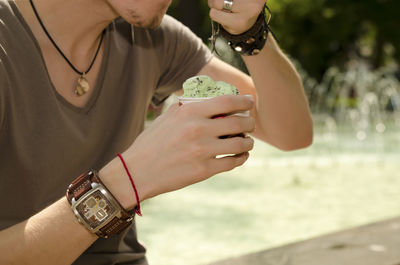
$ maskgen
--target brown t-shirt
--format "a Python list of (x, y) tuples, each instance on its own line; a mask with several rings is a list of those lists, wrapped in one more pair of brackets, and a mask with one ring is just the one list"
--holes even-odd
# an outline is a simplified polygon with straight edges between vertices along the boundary
[[(0, 200), (2, 204), (0, 214), (0, 230), (11, 226), (28, 218), (63, 196), (69, 183), (84, 171), (91, 168), (100, 169), (122, 151), (129, 147), (143, 129), (147, 107), (151, 102), (159, 104), (174, 91), (180, 89), (184, 80), (198, 72), (211, 58), (211, 54), (205, 45), (187, 28), (169, 16), (165, 16), (161, 25), (155, 30), (134, 28), (121, 19), (115, 20), (107, 29), (105, 37), (105, 51), (98, 80), (88, 103), (82, 108), (72, 105), (58, 93), (51, 82), (39, 47), (32, 33), (13, 2), (8, 0), (0, 0)], [(99, 239), (73, 264), (147, 264), (144, 255), (145, 249), (137, 242), (135, 228), (133, 227), (110, 239)]]

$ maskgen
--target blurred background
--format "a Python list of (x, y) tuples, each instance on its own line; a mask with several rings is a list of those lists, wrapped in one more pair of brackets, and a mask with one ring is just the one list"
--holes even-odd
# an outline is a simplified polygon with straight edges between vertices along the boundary
[[(273, 14), (271, 26), (279, 40), (281, 47), (294, 63), (302, 77), (314, 120), (314, 144), (308, 149), (291, 152), (283, 152), (258, 141), (248, 162), (242, 167), (186, 189), (157, 197), (144, 204), (144, 218), (138, 218), (139, 236), (147, 247), (150, 263), (156, 265), (189, 265), (206, 264), (216, 260), (238, 256), (344, 229), (393, 217), (400, 216), (400, 78), (399, 66), (400, 52), (400, 17), (396, 13), (400, 8), (400, 0), (269, 0), (268, 4)], [(184, 23), (207, 43), (211, 33), (207, 1), (174, 0), (168, 13)], [(245, 71), (245, 67), (239, 56), (232, 53), (223, 40), (218, 40), (217, 50), (222, 59)], [(148, 117), (153, 117), (158, 110), (151, 110)]]

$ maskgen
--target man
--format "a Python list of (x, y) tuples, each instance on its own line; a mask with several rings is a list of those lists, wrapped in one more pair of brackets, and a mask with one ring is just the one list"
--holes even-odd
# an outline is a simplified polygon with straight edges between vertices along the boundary
[[(143, 248), (137, 241), (134, 227), (122, 229), (122, 225), (130, 224), (130, 218), (115, 217), (106, 230), (91, 232), (90, 225), (99, 228), (93, 221), (103, 222), (106, 215), (101, 209), (120, 207), (108, 201), (113, 195), (122, 206), (117, 212), (121, 213), (139, 206), (127, 174), (130, 170), (140, 201), (202, 181), (218, 173), (230, 170), (243, 164), (253, 146), (251, 137), (235, 137), (221, 140), (219, 136), (250, 132), (256, 137), (284, 150), (291, 150), (308, 146), (312, 141), (312, 123), (299, 76), (270, 35), (258, 55), (243, 56), (252, 78), (213, 57), (201, 42), (188, 29), (165, 14), (170, 0), (20, 0), (0, 0), (0, 198), (2, 202), (0, 217), (0, 264), (147, 264)], [(204, 102), (172, 107), (157, 119), (142, 133), (146, 108), (150, 101), (158, 105), (169, 95), (180, 88), (184, 79), (197, 74), (208, 75), (215, 80), (227, 81), (238, 87), (241, 94), (253, 94), (254, 100), (244, 96), (222, 96)], [(264, 4), (264, 0), (209, 0), (210, 15), (213, 20), (221, 24), (228, 34), (239, 35), (254, 27)], [(222, 119), (211, 119), (214, 115), (251, 110), (250, 118), (232, 116)], [(97, 187), (103, 187), (104, 196), (83, 202), (78, 201)], [(91, 206), (95, 218), (87, 209), (75, 216), (70, 205)], [(73, 180), (88, 169), (99, 169), (98, 178), (92, 173), (84, 173), (85, 183)], [(98, 238), (99, 233), (104, 237), (117, 229), (123, 232), (108, 238)], [(121, 152), (127, 168), (116, 157)], [(63, 194), (71, 182), (67, 199)], [(222, 154), (237, 154), (220, 158), (215, 157)]]

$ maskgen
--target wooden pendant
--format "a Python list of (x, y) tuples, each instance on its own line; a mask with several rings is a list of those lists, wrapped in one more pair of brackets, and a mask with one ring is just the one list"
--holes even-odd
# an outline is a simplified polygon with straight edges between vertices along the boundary
[(81, 96), (85, 94), (90, 88), (89, 83), (84, 74), (82, 75), (81, 75), (77, 82), (77, 86), (75, 90), (75, 94), (78, 96)]

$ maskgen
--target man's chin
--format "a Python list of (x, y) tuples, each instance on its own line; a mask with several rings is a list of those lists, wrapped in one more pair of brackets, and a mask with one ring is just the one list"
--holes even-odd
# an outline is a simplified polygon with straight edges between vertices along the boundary
[(161, 23), (164, 16), (163, 14), (162, 16), (158, 17), (154, 17), (152, 20), (148, 21), (128, 21), (129, 23), (135, 27), (142, 28), (154, 29), (158, 27)]

